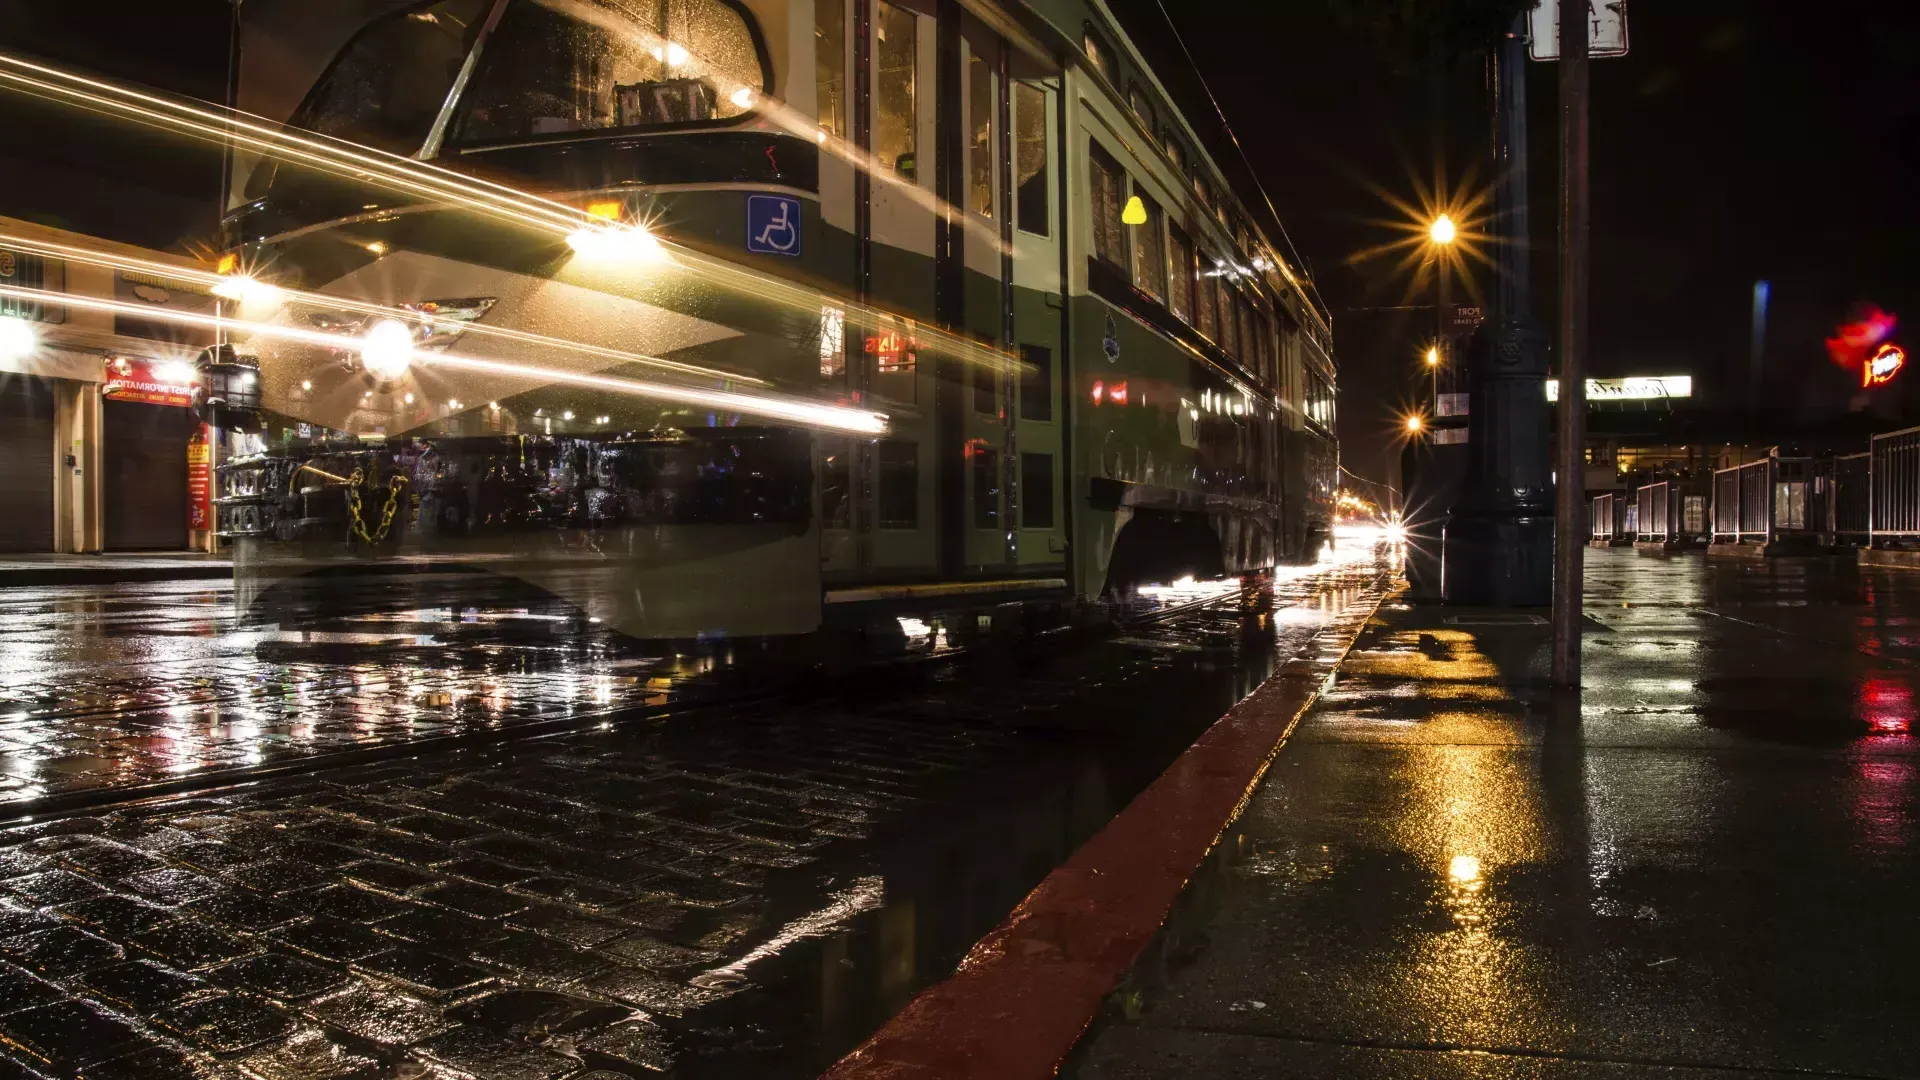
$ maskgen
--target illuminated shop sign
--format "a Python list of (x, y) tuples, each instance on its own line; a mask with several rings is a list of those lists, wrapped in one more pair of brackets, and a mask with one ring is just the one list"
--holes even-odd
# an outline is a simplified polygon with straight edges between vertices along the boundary
[[(1692, 397), (1692, 378), (1688, 375), (1633, 377), (1613, 379), (1587, 379), (1586, 384), (1586, 396), (1589, 401), (1634, 401)], [(1546, 393), (1548, 401), (1558, 401), (1558, 379), (1547, 379)]]
[(115, 356), (106, 358), (106, 376), (102, 391), (103, 399), (183, 407), (192, 406), (194, 383), (198, 375), (193, 364), (184, 360), (152, 360)]

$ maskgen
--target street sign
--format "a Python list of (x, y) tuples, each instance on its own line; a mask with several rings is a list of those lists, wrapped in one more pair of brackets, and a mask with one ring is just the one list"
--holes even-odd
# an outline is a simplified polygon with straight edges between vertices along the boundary
[(1480, 305), (1465, 305), (1457, 304), (1452, 306), (1451, 317), (1451, 327), (1456, 331), (1470, 331), (1478, 327), (1484, 320), (1484, 308)]
[[(1628, 53), (1627, 0), (1570, 0), (1574, 3), (1586, 2), (1590, 15), (1588, 42), (1589, 57), (1594, 59), (1624, 56)], [(1540, 0), (1529, 16), (1530, 56), (1537, 61), (1553, 61), (1559, 57), (1559, 13), (1562, 0)]]

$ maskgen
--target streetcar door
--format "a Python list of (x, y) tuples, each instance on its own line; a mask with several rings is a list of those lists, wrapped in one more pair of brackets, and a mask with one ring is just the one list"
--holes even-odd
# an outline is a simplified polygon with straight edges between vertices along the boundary
[(917, 329), (933, 323), (935, 312), (935, 213), (931, 190), (934, 160), (936, 24), (932, 0), (854, 0), (859, 16), (855, 32), (866, 93), (855, 94), (856, 136), (868, 163), (858, 176), (860, 299), (890, 316), (849, 326), (848, 357), (858, 363), (864, 398), (889, 416), (890, 431), (881, 441), (861, 443), (859, 519), (855, 542), (860, 569), (884, 575), (921, 575), (936, 568), (934, 376), (931, 357), (924, 356)]
[(964, 335), (987, 346), (955, 367), (962, 380), (958, 413), (964, 485), (960, 502), (965, 572), (979, 577), (1004, 573), (1013, 560), (1014, 516), (1018, 514), (1017, 449), (1013, 439), (1012, 372), (1003, 368), (1010, 328), (1006, 156), (1006, 50), (1000, 38), (968, 14), (961, 19), (959, 47), (959, 96), (951, 111), (958, 123), (961, 160), (952, 178), (949, 213), (959, 229), (959, 273), (947, 279), (958, 283), (959, 319)]
[(1025, 57), (1017, 53), (1010, 62), (1008, 193), (1013, 350), (1023, 365), (1010, 393), (1016, 461), (1015, 564), (1027, 572), (1066, 567), (1069, 497), (1063, 435), (1069, 403), (1061, 399), (1065, 310), (1061, 277), (1061, 187), (1059, 78), (1043, 72), (1026, 70)]

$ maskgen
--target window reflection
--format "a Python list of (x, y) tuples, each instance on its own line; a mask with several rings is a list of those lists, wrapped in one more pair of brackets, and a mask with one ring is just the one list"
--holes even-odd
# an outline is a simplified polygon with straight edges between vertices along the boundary
[(917, 20), (914, 13), (881, 0), (877, 0), (875, 11), (877, 40), (874, 83), (874, 148), (879, 167), (897, 172), (905, 180), (917, 179), (916, 152)]
[(1167, 268), (1163, 234), (1164, 224), (1162, 211), (1156, 202), (1142, 194), (1141, 199), (1147, 214), (1147, 222), (1134, 228), (1134, 281), (1137, 287), (1157, 299), (1164, 299), (1166, 295)]
[(744, 113), (754, 102), (754, 90), (764, 90), (761, 58), (742, 15), (719, 0), (621, 0), (617, 5), (576, 0), (514, 0), (484, 51), (461, 131), (462, 140), (479, 141), (600, 129), (647, 127), (726, 118)]
[(1017, 83), (1014, 90), (1015, 168), (1017, 226), (1023, 231), (1043, 236), (1050, 235), (1050, 199), (1047, 126), (1047, 97), (1044, 89), (1029, 83)]
[(845, 124), (846, 13), (845, 0), (815, 0), (815, 52), (817, 119), (821, 130), (829, 136), (843, 137), (847, 134)]
[(997, 77), (988, 59), (970, 53), (967, 64), (968, 100), (970, 143), (968, 150), (968, 170), (969, 210), (993, 218), (994, 189), (996, 83)]

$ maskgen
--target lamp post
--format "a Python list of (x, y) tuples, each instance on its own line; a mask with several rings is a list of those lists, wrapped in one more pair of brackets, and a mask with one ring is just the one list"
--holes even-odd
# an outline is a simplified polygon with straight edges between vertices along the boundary
[(1449, 214), (1442, 213), (1431, 222), (1427, 229), (1428, 241), (1433, 253), (1436, 275), (1436, 344), (1428, 350), (1426, 358), (1432, 381), (1432, 409), (1438, 415), (1438, 376), (1440, 368), (1446, 359), (1448, 310), (1450, 297), (1450, 282), (1448, 272), (1448, 250), (1454, 243), (1458, 234), (1457, 226)]
[(1500, 42), (1492, 65), (1496, 210), (1492, 228), (1498, 259), (1492, 318), (1475, 333), (1468, 360), (1469, 413), (1467, 466), (1462, 495), (1444, 529), (1442, 589), (1446, 603), (1491, 606), (1547, 606), (1553, 597), (1553, 482), (1547, 406), (1541, 387), (1548, 373), (1546, 338), (1531, 315), (1525, 77), (1527, 20), (1523, 13)]

